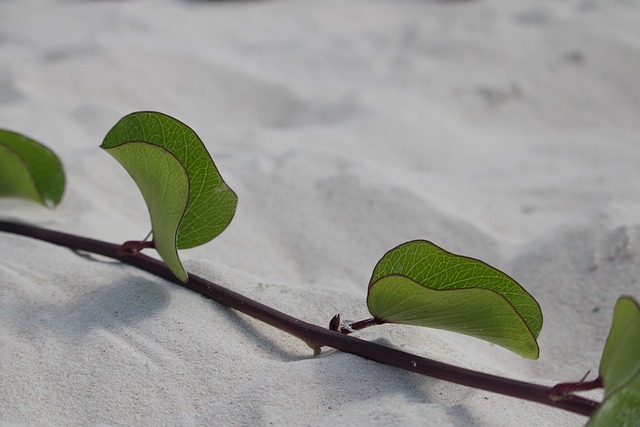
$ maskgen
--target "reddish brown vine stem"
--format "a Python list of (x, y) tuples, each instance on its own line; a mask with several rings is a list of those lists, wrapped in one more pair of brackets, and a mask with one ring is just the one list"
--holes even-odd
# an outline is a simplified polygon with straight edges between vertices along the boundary
[(547, 405), (588, 416), (594, 412), (599, 403), (570, 393), (563, 399), (555, 401), (551, 398), (553, 388), (497, 376), (458, 367), (418, 356), (366, 341), (332, 330), (308, 323), (288, 315), (190, 273), (188, 283), (182, 284), (162, 262), (141, 254), (120, 254), (121, 246), (101, 241), (18, 223), (0, 221), (0, 231), (26, 236), (69, 248), (101, 255), (118, 260), (195, 291), (226, 306), (230, 307), (293, 335), (316, 347), (327, 346), (388, 365), (434, 378)]

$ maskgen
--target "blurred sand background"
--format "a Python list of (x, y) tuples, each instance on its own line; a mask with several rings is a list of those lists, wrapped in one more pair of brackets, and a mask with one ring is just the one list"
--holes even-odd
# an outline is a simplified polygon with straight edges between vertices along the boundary
[[(577, 380), (597, 367), (616, 299), (623, 293), (640, 298), (640, 140), (640, 2), (631, 0), (445, 1), (411, 0), (113, 1), (20, 1), (0, 0), (0, 127), (22, 132), (52, 147), (60, 156), (67, 170), (67, 190), (60, 207), (50, 211), (20, 200), (0, 199), (0, 217), (116, 242), (144, 237), (150, 228), (145, 205), (126, 172), (97, 146), (120, 117), (137, 110), (160, 110), (189, 124), (205, 142), (226, 181), (240, 196), (236, 217), (229, 228), (212, 243), (181, 253), (187, 269), (305, 320), (325, 325), (335, 313), (354, 320), (366, 317), (365, 293), (373, 266), (387, 250), (406, 240), (425, 238), (455, 253), (481, 258), (513, 276), (539, 300), (545, 317), (539, 361), (528, 361), (490, 344), (441, 331), (389, 325), (361, 332), (362, 337), (461, 366), (545, 384)], [(543, 406), (417, 376), (335, 351), (315, 359), (304, 343), (172, 284), (122, 265), (88, 261), (65, 249), (13, 235), (0, 234), (0, 423), (27, 425), (351, 425), (523, 426), (582, 425), (587, 419)]]

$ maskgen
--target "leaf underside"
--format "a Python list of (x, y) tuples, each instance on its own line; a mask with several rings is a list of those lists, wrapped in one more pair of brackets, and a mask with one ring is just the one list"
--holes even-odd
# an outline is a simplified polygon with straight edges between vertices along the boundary
[(627, 382), (640, 368), (640, 308), (635, 300), (630, 297), (623, 296), (619, 298), (614, 309), (612, 324), (602, 355), (599, 368), (599, 372), (604, 384), (606, 396), (621, 385)]
[[(195, 132), (185, 124), (165, 114), (154, 112), (136, 112), (123, 117), (107, 134), (101, 147), (107, 149), (132, 141), (142, 141), (152, 143), (165, 148), (181, 163), (187, 172), (189, 181), (188, 206), (179, 227), (176, 243), (178, 249), (186, 249), (201, 245), (211, 240), (221, 233), (229, 224), (234, 216), (238, 198), (223, 180), (205, 146)], [(154, 228), (154, 235), (158, 232)]]
[(10, 131), (0, 129), (0, 197), (18, 197), (34, 201), (48, 207), (53, 207), (59, 203), (64, 192), (65, 178), (62, 164), (56, 155), (45, 146), (23, 135)]
[(542, 325), (542, 314), (537, 301), (516, 282), (507, 275), (483, 262), (475, 259), (452, 254), (427, 241), (417, 240), (402, 244), (388, 252), (375, 267), (370, 281), (367, 304), (372, 315), (383, 322), (402, 323), (444, 329), (465, 334), (497, 344), (528, 358), (537, 359), (539, 352), (536, 340)]
[(637, 426), (640, 419), (640, 307), (634, 299), (628, 296), (624, 296), (619, 298), (614, 309), (612, 324), (600, 362), (599, 373), (604, 385), (604, 400), (598, 407), (588, 424), (591, 427), (626, 426)]
[(628, 380), (629, 381), (611, 392), (598, 407), (596, 411), (591, 418), (587, 426), (592, 427), (608, 427), (612, 426), (621, 427), (637, 427), (640, 419), (640, 370)]
[(129, 142), (107, 149), (108, 153), (114, 157), (127, 170), (138, 186), (148, 207), (156, 250), (172, 272), (184, 283), (187, 279), (187, 275), (179, 259), (176, 244), (176, 234), (188, 205), (189, 183), (187, 172), (181, 163), (168, 150), (158, 145), (140, 141)]
[(369, 310), (374, 317), (388, 322), (436, 328), (469, 335), (501, 346), (525, 357), (535, 359), (539, 356), (539, 350), (535, 338), (531, 333), (526, 324), (504, 297), (494, 291), (478, 288), (436, 290), (427, 288), (406, 277), (397, 275), (388, 275), (376, 281), (369, 290), (368, 304)]

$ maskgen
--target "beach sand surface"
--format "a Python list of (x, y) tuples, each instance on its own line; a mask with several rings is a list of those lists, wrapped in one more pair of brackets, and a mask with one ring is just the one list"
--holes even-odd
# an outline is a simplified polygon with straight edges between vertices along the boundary
[[(62, 203), (52, 211), (18, 199), (0, 199), (0, 217), (113, 242), (144, 238), (151, 226), (140, 192), (120, 165), (98, 147), (107, 131), (124, 115), (139, 110), (163, 111), (186, 123), (200, 135), (239, 201), (233, 224), (212, 243), (180, 253), (187, 270), (304, 320), (326, 326), (335, 313), (356, 321), (368, 316), (365, 300), (372, 269), (386, 251), (407, 240), (427, 239), (452, 252), (485, 260), (517, 280), (540, 302), (544, 315), (539, 360), (531, 361), (483, 341), (443, 331), (406, 326), (379, 326), (357, 334), (364, 339), (463, 367), (546, 385), (595, 377), (616, 300), (624, 294), (640, 298), (640, 84), (640, 2), (629, 0), (510, 1), (342, 0), (184, 1), (172, 0), (36, 1), (0, 0), (0, 127), (26, 134), (56, 150), (67, 172), (67, 188)], [(568, 412), (413, 374), (327, 348), (316, 358), (304, 342), (162, 279), (114, 262), (83, 257), (67, 249), (0, 232), (0, 424), (41, 425), (580, 426), (588, 419)]]

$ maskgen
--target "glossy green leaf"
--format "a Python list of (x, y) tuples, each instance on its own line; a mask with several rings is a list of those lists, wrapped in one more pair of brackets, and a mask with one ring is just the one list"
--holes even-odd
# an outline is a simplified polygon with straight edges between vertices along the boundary
[(107, 134), (101, 147), (120, 162), (139, 186), (150, 213), (155, 248), (168, 266), (180, 280), (187, 281), (187, 275), (179, 260), (177, 250), (189, 248), (206, 243), (218, 235), (227, 227), (234, 215), (237, 202), (236, 194), (225, 184), (203, 143), (189, 127), (170, 116), (153, 112), (137, 112), (124, 117)]
[(122, 164), (137, 184), (147, 205), (151, 220), (155, 249), (172, 272), (184, 283), (187, 279), (187, 275), (179, 259), (176, 244), (176, 236), (187, 207), (189, 190), (189, 182), (188, 175), (183, 165), (166, 149), (158, 145), (145, 142), (128, 142), (109, 149), (109, 153)]
[(542, 314), (537, 301), (516, 282), (507, 275), (479, 260), (450, 253), (427, 241), (419, 240), (405, 243), (389, 251), (377, 264), (370, 280), (367, 304), (370, 312), (376, 319), (386, 322), (426, 326), (459, 332), (500, 345), (525, 357), (534, 359), (538, 357), (539, 352), (536, 340), (542, 325)]
[(600, 362), (599, 373), (604, 385), (606, 397), (623, 384), (627, 383), (640, 369), (640, 308), (637, 302), (631, 297), (624, 296), (619, 298), (614, 309), (612, 324)]
[[(205, 146), (193, 130), (183, 123), (165, 114), (154, 112), (136, 112), (123, 117), (107, 134), (101, 147), (108, 150), (131, 141), (143, 141), (164, 147), (181, 163), (187, 172), (189, 182), (188, 205), (178, 231), (176, 243), (178, 249), (185, 249), (201, 245), (211, 240), (221, 233), (229, 224), (234, 216), (237, 203), (237, 195), (225, 184)], [(160, 173), (157, 179), (163, 179)], [(158, 231), (154, 229), (154, 234)]]
[(628, 381), (612, 391), (609, 394), (599, 406), (591, 418), (587, 426), (592, 427), (608, 427), (612, 426), (621, 427), (632, 427), (640, 425), (640, 371), (637, 371)]
[(0, 129), (0, 197), (17, 197), (35, 201), (47, 207), (52, 207), (58, 204), (64, 192), (65, 178), (62, 165), (57, 156), (47, 147), (23, 135), (10, 131)]

